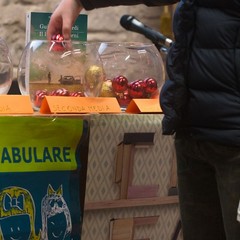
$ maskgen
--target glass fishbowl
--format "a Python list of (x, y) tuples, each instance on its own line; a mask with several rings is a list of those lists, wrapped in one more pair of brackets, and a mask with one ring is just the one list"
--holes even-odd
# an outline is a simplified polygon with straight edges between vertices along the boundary
[(66, 97), (70, 96), (79, 97), (98, 97), (102, 88), (102, 85), (105, 79), (102, 63), (98, 51), (98, 45), (93, 43), (66, 41), (61, 41), (33, 40), (28, 43), (23, 52), (19, 63), (18, 72), (18, 83), (22, 95), (30, 95), (33, 107), (37, 111), (41, 106), (42, 101), (45, 96), (62, 96)]
[(154, 44), (149, 43), (127, 42), (103, 42), (99, 44), (98, 51), (102, 61), (104, 70), (106, 77), (101, 90), (100, 96), (111, 97), (116, 97), (122, 109), (126, 109), (131, 100), (137, 98), (158, 98), (159, 96), (160, 89), (165, 79), (165, 70), (162, 58)]
[(2, 95), (7, 94), (10, 88), (12, 83), (13, 71), (13, 66), (11, 58), (9, 49), (7, 44), (5, 40), (1, 38), (0, 39), (0, 95)]

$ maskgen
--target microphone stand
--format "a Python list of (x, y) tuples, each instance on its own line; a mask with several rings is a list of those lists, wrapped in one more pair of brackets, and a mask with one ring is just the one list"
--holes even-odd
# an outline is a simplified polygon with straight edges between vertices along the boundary
[(154, 46), (155, 45), (159, 52), (165, 54), (166, 56), (168, 52), (168, 48), (162, 44), (156, 43), (153, 42)]
[[(151, 40), (151, 41), (155, 46), (158, 50), (159, 52), (165, 55), (167, 55), (169, 47), (171, 47), (168, 44), (168, 42), (166, 45), (162, 43), (160, 43), (160, 41), (155, 40), (155, 42), (152, 38), (148, 37), (147, 37), (143, 34), (139, 32), (132, 30), (127, 27), (127, 28), (123, 25), (122, 20), (124, 17), (124, 21), (125, 20), (124, 16), (125, 17), (129, 15), (123, 15), (120, 21), (122, 27), (126, 29), (124, 30), (132, 31), (139, 34), (143, 35), (150, 40)], [(165, 36), (163, 34), (159, 32), (163, 37)], [(136, 18), (134, 17), (132, 16), (132, 18)]]

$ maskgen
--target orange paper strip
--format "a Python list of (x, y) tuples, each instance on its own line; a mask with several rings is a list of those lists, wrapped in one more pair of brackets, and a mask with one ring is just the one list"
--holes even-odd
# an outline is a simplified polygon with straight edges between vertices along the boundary
[(162, 110), (159, 103), (159, 99), (132, 99), (128, 106), (126, 110), (127, 113), (162, 113)]
[(33, 110), (30, 98), (29, 96), (19, 95), (0, 95), (0, 114), (33, 114), (34, 111)]
[(121, 111), (120, 107), (116, 98), (95, 97), (72, 97), (66, 96), (68, 97), (58, 96), (46, 96), (43, 101), (40, 110), (41, 113), (46, 113), (44, 114), (53, 113), (60, 113), (58, 114), (65, 113), (71, 114), (82, 113), (120, 113)]

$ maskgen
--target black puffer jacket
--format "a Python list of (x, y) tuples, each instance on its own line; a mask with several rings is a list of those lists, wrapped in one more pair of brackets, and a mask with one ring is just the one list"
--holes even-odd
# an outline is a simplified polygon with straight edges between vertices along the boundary
[[(172, 134), (176, 132), (180, 134), (187, 134), (199, 139), (216, 141), (225, 144), (240, 145), (240, 0), (182, 0), (179, 4), (175, 14), (173, 26), (174, 28), (175, 42), (168, 55), (167, 68), (169, 78), (166, 82), (161, 92), (160, 104), (164, 112), (163, 129), (163, 134)], [(136, 0), (130, 1), (110, 0), (81, 0), (82, 3), (86, 9), (91, 9), (99, 7), (122, 5), (145, 4), (149, 6), (171, 4), (177, 1), (157, 0)]]
[(174, 30), (176, 39), (176, 43), (170, 51), (167, 65), (169, 77), (161, 93), (161, 104), (165, 114), (163, 122), (163, 130), (165, 134), (170, 134), (176, 131), (181, 134), (187, 134), (199, 139), (206, 140), (210, 140), (225, 144), (234, 145), (240, 145), (240, 0), (236, 1), (232, 0), (197, 0), (193, 1), (186, 1), (180, 3), (176, 12), (174, 22)]
[(110, 6), (129, 5), (145, 4), (147, 6), (160, 6), (169, 4), (173, 4), (179, 2), (179, 0), (79, 0), (82, 4), (86, 10), (91, 10), (95, 8), (107, 7)]

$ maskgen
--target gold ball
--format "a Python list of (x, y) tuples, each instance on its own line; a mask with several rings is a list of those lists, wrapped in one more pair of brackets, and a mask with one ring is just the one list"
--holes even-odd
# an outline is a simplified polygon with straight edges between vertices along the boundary
[(105, 80), (107, 81), (103, 81), (105, 82), (103, 83), (100, 95), (100, 97), (115, 97), (115, 95), (112, 89), (112, 81), (110, 80)]
[(85, 75), (85, 79), (86, 83), (90, 89), (92, 89), (99, 86), (99, 84), (102, 84), (105, 79), (105, 73), (102, 67), (100, 67), (96, 65), (92, 65), (86, 70)]

